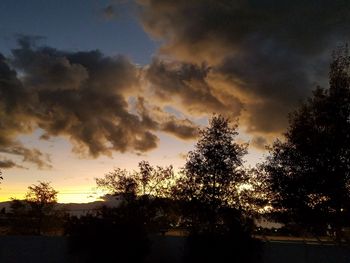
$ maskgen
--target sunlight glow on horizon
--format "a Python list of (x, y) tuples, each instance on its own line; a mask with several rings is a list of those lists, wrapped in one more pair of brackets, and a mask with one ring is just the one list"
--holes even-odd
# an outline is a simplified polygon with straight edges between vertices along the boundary
[[(185, 164), (185, 160), (180, 155), (180, 153), (186, 154), (188, 151), (193, 149), (194, 141), (186, 147), (187, 151), (169, 155), (178, 145), (178, 141), (175, 139), (166, 140), (164, 137), (158, 150), (163, 153), (149, 156), (139, 156), (131, 154), (115, 154), (113, 159), (104, 156), (94, 160), (84, 160), (73, 157), (69, 151), (65, 154), (66, 149), (59, 155), (64, 156), (68, 156), (68, 160), (62, 159), (58, 161), (65, 163), (67, 167), (59, 167), (57, 162), (52, 170), (36, 170), (33, 166), (27, 170), (16, 168), (13, 169), (11, 174), (7, 177), (7, 170), (3, 170), (3, 175), (4, 179), (0, 186), (0, 201), (9, 201), (13, 198), (20, 199), (24, 199), (28, 186), (39, 183), (37, 181), (46, 181), (51, 182), (51, 186), (58, 191), (58, 203), (84, 203), (93, 202), (99, 200), (106, 192), (96, 188), (95, 178), (103, 177), (107, 173), (112, 171), (116, 168), (120, 168), (128, 170), (137, 170), (137, 165), (141, 160), (145, 160), (149, 161), (151, 165), (158, 166), (156, 165), (164, 166), (173, 165), (175, 173)], [(245, 158), (245, 167), (254, 166), (256, 162), (260, 161), (262, 156), (262, 151), (249, 149), (249, 153)], [(75, 174), (80, 175), (72, 175), (72, 171)]]

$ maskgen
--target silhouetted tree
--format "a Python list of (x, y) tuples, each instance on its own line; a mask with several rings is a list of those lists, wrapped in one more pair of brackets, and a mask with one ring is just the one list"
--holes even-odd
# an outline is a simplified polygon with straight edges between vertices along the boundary
[(169, 191), (173, 182), (174, 174), (172, 166), (164, 167), (159, 167), (161, 166), (154, 167), (144, 160), (139, 163), (139, 171), (128, 172), (128, 171), (118, 168), (107, 174), (102, 178), (96, 178), (96, 183), (99, 188), (104, 189), (113, 194), (122, 196), (125, 200), (129, 201), (141, 196), (158, 197), (169, 197)]
[(24, 201), (15, 199), (12, 199), (10, 206), (10, 211), (8, 215), (9, 220), (8, 225), (10, 226), (9, 233), (12, 234), (19, 235), (17, 234), (24, 235), (28, 235), (36, 234), (37, 229), (33, 221), (33, 219), (29, 212), (31, 208), (30, 208), (29, 204)]
[(271, 200), (270, 201), (271, 192), (268, 175), (261, 165), (259, 164), (255, 167), (246, 169), (244, 179), (244, 184), (240, 188), (239, 197), (239, 201), (244, 212), (249, 215), (253, 216), (257, 219), (262, 216), (267, 216), (272, 209)]
[(106, 190), (110, 193), (117, 196), (121, 196), (123, 200), (130, 202), (136, 198), (137, 190), (138, 186), (136, 180), (128, 171), (118, 168), (112, 172), (108, 173), (102, 178), (95, 178), (97, 187)]
[(151, 166), (148, 162), (143, 161), (139, 163), (139, 171), (130, 172), (118, 168), (107, 174), (102, 178), (96, 178), (96, 183), (99, 188), (107, 190), (112, 194), (121, 198), (121, 207), (132, 210), (142, 216), (144, 224), (148, 231), (159, 231), (168, 228), (174, 219), (173, 206), (173, 202), (169, 199), (170, 195), (171, 185), (174, 184), (174, 174), (172, 166), (164, 167), (159, 166), (155, 167)]
[(228, 262), (247, 262), (245, 263), (261, 262), (261, 242), (251, 237), (251, 230), (248, 224), (243, 224), (236, 212), (232, 210), (226, 214), (225, 223), (227, 231), (223, 232), (204, 232), (196, 234), (191, 234), (186, 241), (184, 261), (189, 263), (196, 262), (206, 263), (213, 262), (221, 263)]
[[(247, 144), (240, 144), (236, 142), (237, 130), (237, 125), (232, 126), (227, 118), (220, 115), (212, 117), (207, 128), (202, 129), (197, 143), (194, 150), (189, 152), (186, 163), (174, 189), (174, 194), (182, 203), (184, 220), (189, 223), (190, 233), (186, 243), (185, 262), (227, 262), (228, 258), (231, 262), (253, 262), (258, 259), (258, 252), (259, 242), (251, 238), (253, 221), (245, 215), (240, 194), (242, 185), (247, 182), (247, 175), (243, 167), (243, 158), (247, 151)], [(241, 252), (250, 250), (249, 254)]]
[(13, 199), (11, 206), (11, 214), (13, 218), (12, 224), (13, 228), (12, 232), (24, 233), (31, 234), (42, 234), (43, 230), (47, 231), (51, 228), (57, 227), (58, 218), (61, 216), (59, 211), (56, 210), (57, 198), (57, 191), (47, 182), (40, 182), (39, 180), (39, 184), (29, 186), (28, 191), (25, 196), (25, 200), (21, 200)]
[(40, 180), (38, 185), (32, 185), (28, 187), (28, 191), (25, 196), (27, 202), (33, 204), (41, 209), (45, 209), (46, 207), (50, 208), (55, 204), (57, 203), (57, 197), (58, 191), (57, 191), (52, 187), (51, 187), (49, 182), (42, 182)]
[(174, 173), (172, 165), (165, 167), (158, 166), (154, 167), (150, 165), (147, 161), (141, 161), (139, 164), (139, 173), (136, 173), (136, 176), (139, 187), (139, 194), (143, 196), (148, 195), (148, 196), (165, 197), (169, 197), (170, 193), (171, 186), (174, 182)]
[(294, 112), (290, 114), (289, 127), (282, 141), (277, 140), (270, 149), (270, 153), (263, 167), (270, 177), (270, 182), (273, 192), (273, 204), (276, 210), (284, 215), (283, 219), (286, 223), (291, 221), (304, 226), (315, 233), (324, 233), (327, 225), (331, 225), (339, 237), (342, 226), (349, 225), (350, 199), (350, 73), (350, 58), (346, 47), (337, 51), (330, 66), (329, 81), (330, 89), (317, 88), (311, 97)]
[(243, 157), (247, 152), (247, 144), (239, 144), (234, 140), (237, 135), (237, 125), (231, 126), (229, 120), (220, 115), (212, 117), (208, 127), (201, 130), (199, 139), (194, 150), (189, 152), (185, 166), (175, 188), (176, 195), (185, 201), (206, 209), (203, 213), (209, 216), (209, 223), (213, 228), (217, 221), (217, 215), (220, 208), (229, 207), (240, 209), (239, 194), (239, 185), (244, 181)]
[(141, 211), (133, 209), (129, 206), (122, 206), (117, 208), (111, 208), (103, 207), (94, 214), (89, 214), (79, 218), (75, 217), (71, 217), (68, 221), (66, 227), (66, 234), (69, 238), (69, 246), (71, 254), (76, 258), (76, 262), (134, 262), (140, 263), (144, 262), (150, 248), (150, 243), (144, 223), (144, 215), (139, 213)]

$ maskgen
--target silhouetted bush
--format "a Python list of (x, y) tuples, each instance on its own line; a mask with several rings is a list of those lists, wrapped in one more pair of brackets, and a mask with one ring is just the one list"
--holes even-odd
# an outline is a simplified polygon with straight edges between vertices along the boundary
[(69, 220), (66, 229), (66, 233), (69, 237), (69, 244), (70, 252), (73, 257), (73, 262), (139, 262), (144, 262), (145, 258), (149, 251), (150, 245), (142, 217), (138, 216), (127, 207), (117, 208), (118, 209), (102, 208), (96, 215), (87, 215), (80, 218), (74, 217)]
[(243, 216), (239, 210), (231, 209), (226, 209), (218, 215), (221, 219), (221, 224), (217, 224), (214, 228), (212, 227), (202, 229), (198, 228), (191, 232), (187, 240), (185, 248), (185, 262), (256, 262), (260, 262), (261, 248), (261, 241), (254, 239), (251, 234), (254, 227), (253, 220)]

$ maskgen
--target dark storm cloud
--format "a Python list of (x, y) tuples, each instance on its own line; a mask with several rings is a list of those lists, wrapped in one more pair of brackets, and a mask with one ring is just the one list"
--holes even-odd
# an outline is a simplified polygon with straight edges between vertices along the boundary
[[(20, 81), (17, 77), (17, 73), (9, 67), (7, 59), (2, 55), (0, 53), (0, 152), (19, 156), (23, 157), (23, 161), (34, 163), (40, 168), (49, 168), (50, 164), (49, 157), (43, 154), (38, 149), (28, 149), (15, 139), (18, 134), (30, 133), (33, 131), (31, 125), (32, 118), (28, 114), (30, 111), (29, 100), (30, 102), (30, 94), (23, 87)], [(2, 161), (2, 166), (8, 168), (18, 166), (11, 160)]]
[(241, 104), (237, 99), (233, 97), (228, 104), (222, 101), (208, 81), (209, 68), (203, 64), (199, 66), (190, 63), (172, 62), (166, 62), (158, 60), (153, 60), (153, 61), (146, 70), (146, 78), (150, 83), (151, 88), (156, 96), (162, 101), (166, 101), (175, 103), (179, 101), (182, 109), (189, 111), (191, 113), (206, 112), (213, 113), (213, 112), (222, 113), (229, 109), (236, 115), (238, 115), (241, 109)]
[[(162, 45), (159, 51), (161, 57), (165, 56), (178, 60), (199, 65), (204, 62), (211, 67), (210, 76), (225, 82), (227, 91), (231, 90), (232, 97), (239, 97), (246, 110), (242, 122), (246, 125), (249, 132), (264, 134), (280, 133), (286, 126), (288, 113), (300, 100), (305, 98), (315, 86), (315, 82), (325, 85), (322, 81), (327, 74), (329, 61), (325, 57), (330, 58), (331, 52), (338, 44), (349, 38), (350, 32), (350, 1), (321, 1), (285, 1), (257, 0), (253, 1), (211, 0), (198, 1), (194, 0), (140, 0), (141, 20), (145, 30), (154, 37), (162, 40)], [(181, 96), (189, 105), (198, 103), (195, 95), (191, 101), (187, 87), (181, 92)], [(213, 94), (212, 90), (215, 86), (215, 80), (208, 86), (202, 85), (205, 94)], [(171, 84), (162, 84), (161, 92), (171, 89)], [(210, 101), (216, 101), (214, 95)], [(226, 106), (227, 111), (232, 110)], [(208, 107), (209, 113), (212, 107)]]
[(114, 151), (124, 152), (128, 151), (140, 153), (156, 148), (159, 140), (155, 132), (162, 131), (170, 133), (180, 138), (187, 139), (194, 136), (196, 127), (190, 120), (179, 120), (172, 115), (164, 113), (161, 108), (150, 105), (146, 105), (140, 96), (136, 113), (131, 111), (128, 98), (137, 96), (141, 92), (140, 77), (142, 69), (138, 68), (123, 56), (109, 57), (105, 56), (98, 51), (82, 52), (66, 52), (48, 47), (34, 47), (28, 39), (22, 38), (19, 42), (19, 47), (12, 50), (12, 56), (8, 58), (1, 56), (0, 65), (0, 104), (1, 108), (0, 129), (0, 152), (14, 155), (22, 156), (24, 162), (36, 163), (39, 168), (51, 167), (49, 157), (36, 149), (27, 149), (15, 139), (21, 134), (30, 134), (39, 127), (43, 132), (41, 139), (48, 139), (53, 136), (62, 136), (68, 138), (73, 144), (73, 151), (84, 156), (97, 157), (101, 154), (109, 155)]
[(74, 150), (83, 154), (87, 152), (92, 156), (96, 157), (100, 154), (110, 154), (113, 149), (122, 152), (132, 149), (143, 151), (155, 148), (157, 138), (145, 130), (138, 117), (128, 112), (128, 105), (123, 95), (126, 92), (132, 92), (138, 84), (138, 71), (126, 58), (121, 56), (112, 58), (103, 56), (99, 51), (69, 53), (50, 48), (42, 48), (34, 49), (26, 45), (22, 45), (17, 49), (13, 50), (13, 66), (24, 73), (21, 81), (23, 86), (31, 92), (28, 100), (32, 105), (30, 114), (40, 128), (44, 130), (43, 138), (60, 135), (67, 136), (74, 144)]

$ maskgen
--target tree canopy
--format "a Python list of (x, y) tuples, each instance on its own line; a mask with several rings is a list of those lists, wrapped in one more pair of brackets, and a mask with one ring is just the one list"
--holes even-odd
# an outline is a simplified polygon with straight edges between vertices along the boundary
[(56, 209), (57, 197), (58, 192), (51, 186), (49, 182), (42, 182), (40, 180), (38, 184), (29, 186), (24, 200), (13, 199), (11, 203), (11, 210), (10, 214), (12, 218), (11, 222), (12, 228), (12, 232), (16, 234), (22, 233), (23, 234), (35, 234), (40, 235), (52, 231), (56, 231), (62, 223), (60, 219), (62, 218), (63, 214)]
[(161, 166), (154, 167), (144, 160), (139, 163), (139, 171), (134, 171), (130, 172), (123, 169), (118, 168), (111, 172), (106, 174), (103, 178), (95, 178), (97, 187), (106, 190), (110, 193), (116, 195), (120, 195), (127, 201), (137, 197), (138, 196), (143, 196), (164, 197), (168, 195), (171, 187), (170, 187), (173, 182), (174, 174), (172, 166), (164, 167), (159, 167)]
[(58, 191), (56, 191), (52, 186), (51, 187), (49, 182), (43, 182), (39, 181), (39, 184), (35, 185), (32, 185), (28, 187), (28, 191), (26, 194), (26, 201), (30, 203), (36, 203), (42, 205), (57, 203), (57, 197)]
[(227, 228), (229, 224), (236, 220), (241, 221), (242, 209), (239, 197), (240, 187), (245, 179), (243, 165), (243, 157), (247, 152), (247, 144), (240, 144), (236, 142), (237, 130), (237, 124), (231, 124), (229, 119), (219, 115), (214, 115), (209, 122), (209, 126), (200, 130), (198, 141), (193, 150), (188, 153), (186, 163), (182, 170), (174, 188), (174, 197), (183, 202), (182, 210), (184, 224), (191, 229), (190, 232), (207, 232), (214, 233), (219, 229)]
[(350, 65), (350, 58), (346, 48), (337, 51), (330, 66), (329, 81), (329, 89), (317, 87), (312, 96), (295, 111), (290, 115), (289, 126), (283, 141), (277, 140), (270, 149), (270, 153), (264, 166), (269, 175), (270, 184), (273, 191), (274, 207), (285, 215), (287, 219), (311, 228), (324, 229), (328, 224), (337, 230), (348, 221), (350, 202)]
[(230, 120), (220, 115), (213, 116), (210, 121), (209, 126), (201, 130), (199, 138), (194, 150), (189, 152), (186, 163), (183, 170), (183, 176), (178, 182), (181, 186), (183, 197), (190, 199), (196, 199), (211, 206), (214, 210), (222, 206), (233, 205), (238, 205), (237, 195), (238, 195), (237, 187), (243, 179), (242, 158), (247, 152), (247, 145), (236, 143), (236, 137), (238, 134), (236, 124), (231, 127)]

